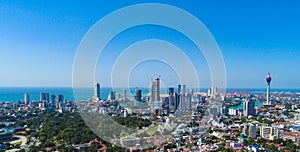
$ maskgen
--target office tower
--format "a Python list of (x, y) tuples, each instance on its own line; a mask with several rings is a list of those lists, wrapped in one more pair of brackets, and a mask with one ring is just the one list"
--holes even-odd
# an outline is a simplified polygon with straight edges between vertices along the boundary
[(249, 131), (248, 124), (244, 124), (243, 126), (242, 133), (246, 136), (248, 136)]
[(169, 95), (173, 95), (174, 93), (174, 89), (175, 88), (171, 87), (169, 89)]
[(182, 87), (181, 94), (185, 94), (186, 92), (186, 85), (182, 85)]
[(100, 85), (97, 81), (94, 85), (94, 94), (93, 98), (94, 100), (99, 101), (100, 99)]
[(121, 97), (121, 94), (120, 93), (116, 93), (115, 91), (115, 100), (118, 100), (119, 101)]
[(247, 136), (254, 139), (256, 138), (256, 126), (253, 124), (249, 124), (248, 127), (249, 127), (249, 131)]
[(256, 137), (256, 126), (253, 124), (244, 124), (243, 129), (243, 134), (248, 137), (251, 138), (255, 139)]
[(49, 103), (50, 99), (49, 97), (49, 93), (45, 93), (45, 102), (48, 103)]
[(123, 91), (123, 98), (126, 99), (127, 95), (127, 90), (125, 88)]
[(170, 87), (172, 88), (169, 88), (169, 95), (168, 99), (169, 103), (169, 109), (173, 108), (174, 107), (175, 99), (174, 92), (174, 88)]
[(40, 101), (43, 101), (48, 103), (49, 101), (49, 93), (45, 93), (41, 92), (40, 95)]
[(262, 126), (261, 127), (260, 134), (262, 138), (264, 138), (270, 140), (275, 140), (273, 139), (278, 138), (278, 127)]
[[(183, 111), (188, 110), (188, 111), (192, 110), (192, 100), (191, 102), (192, 98), (192, 95), (190, 93), (186, 94), (183, 92), (185, 92), (183, 89), (180, 95), (178, 95), (178, 100), (179, 98), (178, 103), (179, 101), (178, 106), (178, 110)], [(183, 88), (185, 88), (184, 86)]]
[(30, 103), (30, 99), (29, 94), (25, 93), (27, 94), (24, 94), (24, 104), (27, 105)]
[(246, 99), (244, 102), (244, 116), (248, 117), (249, 115), (254, 116), (256, 115), (255, 106), (254, 100), (253, 102), (252, 99)]
[(152, 82), (151, 95), (151, 99), (152, 103), (154, 101), (160, 101), (160, 78), (159, 77), (155, 78)]
[(136, 93), (135, 98), (136, 101), (142, 101), (142, 90), (140, 90), (136, 89)]
[(208, 89), (207, 96), (211, 96), (211, 89)]
[(217, 87), (216, 86), (212, 86), (211, 92), (211, 96), (216, 96), (217, 94)]
[(178, 93), (175, 93), (174, 98), (174, 109), (177, 110), (179, 106), (179, 102), (180, 96)]
[(40, 95), (40, 101), (44, 101), (45, 100), (45, 96), (43, 92), (41, 92)]
[(193, 96), (194, 92), (193, 88), (192, 90), (191, 88), (189, 93)]
[(192, 109), (192, 100), (191, 102), (192, 98), (192, 95), (190, 93), (186, 95), (186, 110), (191, 111)]
[(267, 100), (266, 104), (268, 105), (272, 104), (270, 102), (270, 86), (271, 80), (272, 80), (269, 71), (266, 78), (267, 86)]
[(51, 95), (51, 106), (54, 107), (55, 107), (55, 103), (56, 97), (55, 95)]
[(115, 100), (116, 98), (115, 93), (116, 92), (112, 91), (109, 93), (108, 100)]
[(178, 92), (176, 93), (180, 94), (181, 90), (181, 85), (178, 85)]
[(62, 103), (64, 100), (64, 96), (61, 94), (59, 94), (58, 97), (58, 103)]

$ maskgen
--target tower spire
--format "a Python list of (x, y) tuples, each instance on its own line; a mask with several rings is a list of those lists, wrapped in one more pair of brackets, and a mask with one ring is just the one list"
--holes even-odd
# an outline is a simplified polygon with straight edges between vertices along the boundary
[(270, 73), (269, 71), (266, 78), (267, 86), (267, 100), (266, 104), (269, 105), (270, 103), (270, 84), (272, 79), (271, 78)]

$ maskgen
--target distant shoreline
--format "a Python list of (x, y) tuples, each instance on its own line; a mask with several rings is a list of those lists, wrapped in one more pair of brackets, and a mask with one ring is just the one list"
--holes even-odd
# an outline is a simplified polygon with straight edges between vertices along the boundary
[[(91, 87), (79, 88), (75, 88), (75, 90), (79, 92), (77, 93), (76, 94), (76, 100), (75, 100), (74, 96), (73, 89), (72, 87), (0, 87), (0, 102), (15, 102), (24, 100), (24, 94), (27, 93), (30, 95), (30, 100), (37, 100), (37, 102), (40, 98), (40, 93), (43, 92), (49, 93), (50, 95), (54, 95), (63, 94), (65, 99), (67, 100), (77, 101), (91, 99), (93, 95), (93, 88)], [(256, 89), (250, 88), (227, 88), (226, 91), (228, 93), (232, 93), (237, 92), (242, 93), (263, 94), (266, 92), (266, 88), (254, 88)], [(271, 88), (271, 93), (295, 93), (300, 94), (300, 89), (287, 89), (283, 88), (281, 89), (275, 88)], [(100, 95), (102, 99), (107, 99), (108, 94), (112, 91), (112, 88), (108, 87), (101, 87), (101, 95)], [(150, 88), (146, 87), (140, 87), (143, 96), (148, 96), (150, 91)], [(127, 89), (127, 97), (133, 97), (135, 93), (135, 86), (134, 88), (130, 88), (130, 90)], [(193, 89), (194, 92), (202, 92), (207, 93), (208, 88), (202, 88), (198, 89)], [(114, 91), (116, 91), (116, 93), (120, 93), (122, 96), (123, 90), (125, 88), (114, 88)], [(168, 88), (161, 88), (161, 94), (167, 94), (168, 92)], [(177, 88), (175, 88), (176, 93), (177, 92)], [(220, 92), (224, 92), (221, 89)], [(189, 89), (186, 90), (189, 91)]]

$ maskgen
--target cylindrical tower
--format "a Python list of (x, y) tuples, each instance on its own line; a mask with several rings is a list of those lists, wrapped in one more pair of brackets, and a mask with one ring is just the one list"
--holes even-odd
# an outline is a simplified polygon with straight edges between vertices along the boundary
[(270, 103), (270, 83), (272, 79), (271, 78), (270, 73), (268, 73), (266, 78), (267, 86), (267, 100), (266, 104), (269, 105)]

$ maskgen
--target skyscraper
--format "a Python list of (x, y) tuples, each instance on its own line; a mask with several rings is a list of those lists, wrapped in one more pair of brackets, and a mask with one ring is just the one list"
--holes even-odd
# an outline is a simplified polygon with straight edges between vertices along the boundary
[(57, 95), (51, 95), (51, 106), (54, 107), (55, 107), (55, 102), (56, 98), (55, 100), (56, 96)]
[(125, 88), (123, 91), (123, 98), (126, 99), (127, 95), (127, 90)]
[(248, 137), (250, 137), (254, 139), (256, 138), (256, 126), (253, 124), (249, 124), (249, 132)]
[(151, 95), (151, 99), (152, 103), (154, 101), (160, 101), (160, 79), (161, 78), (157, 77), (152, 81)]
[(176, 93), (180, 94), (181, 90), (181, 85), (178, 85), (178, 92)]
[(49, 93), (45, 93), (45, 99), (46, 103), (49, 103), (50, 99), (49, 97)]
[(29, 104), (30, 100), (29, 94), (25, 93), (27, 94), (24, 94), (24, 104), (27, 105)]
[(254, 100), (253, 102), (251, 99), (246, 99), (244, 102), (244, 116), (247, 116), (248, 118), (249, 115), (254, 116), (256, 115), (255, 106)]
[(271, 80), (272, 80), (269, 71), (266, 78), (267, 86), (267, 99), (266, 104), (268, 105), (272, 104), (270, 102), (270, 86)]
[(181, 94), (185, 94), (186, 92), (186, 85), (182, 85), (182, 87)]
[(136, 93), (135, 98), (136, 101), (142, 101), (142, 90), (140, 90), (136, 89)]
[(161, 78), (157, 77), (153, 80), (152, 81), (151, 93), (150, 100), (150, 107), (151, 113), (159, 114), (160, 116), (162, 109), (162, 103), (160, 97), (160, 79)]
[(211, 91), (211, 96), (214, 96), (214, 98), (217, 94), (217, 87), (216, 86), (212, 86)]
[(243, 134), (248, 137), (255, 139), (256, 137), (256, 126), (253, 124), (244, 124), (243, 129)]
[(113, 91), (112, 91), (109, 93), (108, 100), (115, 100), (116, 98), (116, 93)]
[(100, 85), (97, 81), (94, 86), (94, 94), (93, 99), (97, 101), (101, 100), (100, 99)]
[(169, 87), (169, 100), (168, 98), (169, 103), (169, 107), (170, 109), (174, 107), (175, 102), (175, 98), (174, 89), (172, 86), (170, 89)]
[(64, 101), (64, 97), (63, 94), (59, 94), (58, 97), (58, 103), (62, 103)]
[(169, 95), (173, 95), (174, 93), (174, 89), (175, 88), (171, 87), (169, 89)]
[(180, 94), (178, 96), (178, 110), (183, 111), (187, 110), (191, 110), (192, 109), (192, 105), (191, 100), (192, 96), (191, 93), (186, 93), (186, 85), (182, 85), (182, 88)]
[(41, 92), (40, 95), (40, 101), (48, 103), (49, 101), (49, 93), (47, 93)]

